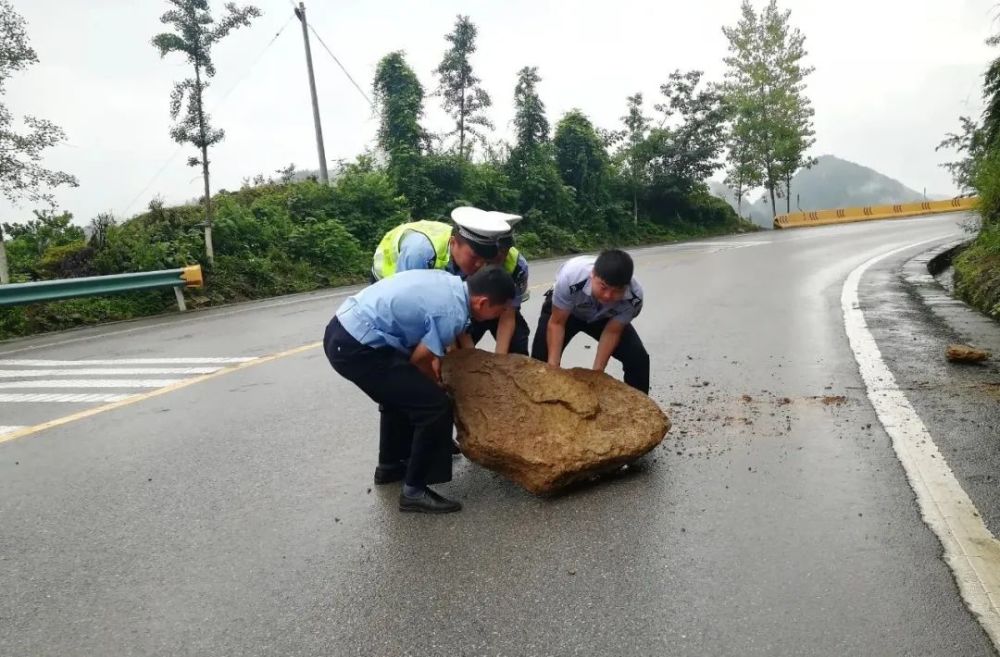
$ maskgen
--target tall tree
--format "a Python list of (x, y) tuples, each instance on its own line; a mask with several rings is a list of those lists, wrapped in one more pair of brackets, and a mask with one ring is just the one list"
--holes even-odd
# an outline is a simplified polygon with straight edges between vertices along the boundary
[(381, 116), (377, 136), (378, 145), (388, 157), (390, 173), (399, 190), (404, 194), (417, 212), (423, 211), (427, 206), (430, 194), (426, 178), (423, 174), (423, 154), (427, 151), (428, 137), (420, 122), (423, 116), (424, 89), (412, 68), (407, 64), (403, 51), (396, 51), (385, 56), (378, 64), (373, 85), (375, 100)]
[(522, 213), (539, 212), (548, 220), (557, 220), (566, 215), (571, 205), (569, 193), (562, 182), (554, 160), (550, 132), (550, 126), (537, 88), (541, 78), (536, 67), (524, 67), (519, 72), (514, 94), (515, 116), (513, 121), (515, 130), (515, 141), (506, 164), (508, 175), (514, 187), (520, 191), (520, 209)]
[[(78, 180), (68, 173), (48, 169), (42, 166), (42, 152), (64, 141), (65, 133), (52, 122), (32, 116), (24, 116), (23, 122), (27, 130), (19, 130), (10, 111), (4, 102), (0, 102), (0, 192), (10, 203), (17, 204), (26, 201), (55, 207), (52, 189), (64, 185), (78, 187)], [(0, 98), (5, 92), (4, 85), (10, 76), (38, 62), (38, 56), (29, 44), (24, 20), (7, 0), (0, 0)], [(4, 231), (0, 228), (0, 285), (10, 282), (4, 240)]]
[(618, 154), (625, 166), (632, 199), (633, 223), (637, 225), (638, 217), (638, 194), (646, 180), (649, 161), (649, 150), (646, 142), (650, 125), (650, 119), (644, 114), (643, 105), (643, 96), (640, 92), (627, 98), (627, 114), (621, 117), (624, 126), (623, 141)]
[(745, 105), (737, 106), (741, 99), (727, 99), (726, 112), (729, 123), (726, 146), (727, 150), (725, 184), (734, 191), (737, 203), (737, 213), (742, 217), (742, 203), (752, 190), (760, 186), (763, 181), (763, 175), (750, 140), (753, 139), (752, 120)]
[(721, 94), (715, 85), (702, 85), (702, 71), (674, 71), (660, 89), (665, 101), (654, 106), (661, 114), (660, 125), (652, 130), (648, 139), (652, 175), (658, 186), (670, 189), (673, 193), (686, 195), (698, 184), (703, 182), (722, 166), (719, 160), (724, 143), (724, 113)]
[(538, 94), (537, 85), (541, 81), (537, 67), (524, 67), (519, 72), (514, 96), (515, 108), (515, 116), (514, 121), (516, 140), (515, 149), (526, 151), (531, 151), (548, 142), (550, 128), (545, 112), (545, 107)]
[(772, 0), (765, 10), (766, 24), (774, 30), (775, 50), (775, 66), (782, 98), (779, 117), (780, 128), (777, 151), (778, 169), (784, 188), (786, 203), (786, 212), (791, 212), (791, 180), (800, 169), (813, 167), (817, 160), (806, 153), (815, 143), (813, 124), (814, 110), (806, 93), (805, 78), (814, 71), (814, 67), (804, 65), (803, 61), (807, 54), (804, 46), (805, 37), (799, 30), (789, 25), (790, 10), (779, 11), (776, 2)]
[(770, 196), (772, 211), (776, 214), (776, 200), (779, 195), (790, 197), (790, 180), (797, 170), (812, 163), (806, 152), (813, 142), (812, 118), (813, 112), (805, 92), (804, 78), (814, 69), (803, 65), (802, 61), (806, 55), (804, 34), (789, 24), (791, 11), (778, 9), (777, 0), (771, 0), (758, 16), (749, 0), (744, 0), (741, 9), (741, 19), (734, 27), (722, 27), (729, 42), (729, 55), (724, 59), (727, 66), (725, 90), (728, 107), (740, 108), (737, 117), (739, 124), (731, 133), (738, 144), (730, 143), (729, 175), (737, 177), (758, 172)]
[(263, 14), (256, 6), (239, 7), (234, 3), (226, 3), (224, 15), (217, 24), (212, 16), (207, 0), (167, 0), (174, 7), (161, 16), (161, 23), (173, 26), (175, 32), (159, 33), (151, 41), (163, 57), (172, 52), (184, 54), (194, 70), (194, 78), (188, 78), (176, 83), (171, 93), (170, 116), (176, 121), (184, 108), (184, 116), (171, 128), (170, 135), (179, 144), (191, 144), (199, 150), (199, 156), (188, 158), (188, 166), (201, 167), (204, 185), (206, 255), (209, 262), (214, 262), (214, 251), (212, 243), (212, 211), (210, 187), (208, 148), (222, 141), (225, 135), (223, 130), (212, 127), (209, 116), (204, 107), (204, 93), (216, 71), (212, 58), (212, 47), (234, 29), (250, 25), (252, 19)]
[(940, 165), (951, 173), (954, 182), (961, 192), (966, 192), (974, 189), (975, 179), (975, 165), (986, 149), (984, 130), (971, 117), (963, 116), (959, 119), (961, 126), (961, 131), (957, 133), (947, 133), (944, 140), (936, 147), (936, 151), (944, 149), (954, 150), (961, 158), (952, 162), (944, 163)]
[[(986, 101), (986, 107), (984, 111), (982, 124), (983, 136), (987, 145), (994, 146), (1000, 136), (1000, 57), (996, 57), (990, 64), (984, 76), (983, 96)], [(1000, 45), (1000, 33), (987, 40), (987, 44), (991, 46)]]
[(436, 93), (442, 97), (444, 109), (451, 115), (455, 122), (455, 129), (446, 136), (458, 136), (458, 152), (461, 157), (469, 159), (472, 150), (471, 143), (467, 146), (470, 137), (484, 143), (485, 137), (481, 128), (493, 129), (493, 125), (482, 112), (493, 104), (490, 95), (480, 86), (480, 79), (474, 75), (470, 57), (476, 50), (475, 40), (477, 35), (477, 29), (468, 16), (458, 15), (453, 32), (444, 37), (451, 45), (435, 72), (439, 78), (439, 86)]
[(590, 120), (580, 110), (571, 110), (557, 123), (553, 144), (556, 165), (564, 183), (574, 189), (578, 214), (595, 227), (602, 229), (607, 227), (593, 225), (608, 201), (609, 165), (607, 153), (601, 138)]

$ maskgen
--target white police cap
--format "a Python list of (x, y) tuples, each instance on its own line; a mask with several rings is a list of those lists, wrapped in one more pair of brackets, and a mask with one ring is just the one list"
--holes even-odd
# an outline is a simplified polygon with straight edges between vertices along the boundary
[(482, 244), (495, 245), (499, 238), (510, 234), (512, 223), (508, 218), (517, 216), (499, 212), (485, 211), (474, 207), (464, 206), (453, 209), (450, 216), (459, 229), (459, 233), (468, 240)]
[(490, 214), (501, 218), (513, 229), (514, 225), (520, 221), (521, 221), (522, 217), (521, 215), (512, 214), (503, 212), (495, 211), (490, 211)]

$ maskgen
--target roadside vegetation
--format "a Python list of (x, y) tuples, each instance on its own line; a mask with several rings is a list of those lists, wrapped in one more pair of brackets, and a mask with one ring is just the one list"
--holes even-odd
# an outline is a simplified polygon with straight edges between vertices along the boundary
[[(716, 83), (704, 80), (700, 70), (667, 73), (656, 98), (647, 101), (640, 92), (623, 100), (621, 124), (606, 129), (596, 126), (582, 109), (569, 111), (551, 126), (543, 99), (544, 78), (537, 67), (523, 66), (512, 91), (515, 114), (511, 138), (499, 137), (487, 114), (493, 102), (473, 70), (478, 27), (461, 15), (445, 38), (445, 52), (427, 88), (401, 51), (389, 53), (379, 62), (371, 87), (379, 118), (377, 148), (331, 170), (329, 185), (289, 167), (245, 181), (239, 190), (209, 192), (209, 149), (225, 136), (200, 109), (214, 68), (208, 50), (234, 28), (251, 28), (259, 10), (232, 6), (214, 23), (205, 0), (173, 0), (163, 22), (176, 30), (156, 35), (152, 44), (163, 54), (180, 53), (189, 59), (194, 77), (178, 83), (171, 96), (172, 138), (196, 149), (188, 164), (200, 170), (207, 194), (188, 205), (170, 206), (155, 200), (144, 213), (126, 220), (103, 213), (83, 225), (53, 203), (52, 187), (77, 184), (71, 175), (41, 169), (39, 152), (64, 138), (54, 125), (35, 151), (17, 154), (44, 172), (33, 180), (14, 180), (18, 168), (0, 166), (0, 184), (7, 199), (36, 206), (32, 219), (2, 223), (0, 257), (5, 253), (10, 283), (175, 268), (198, 263), (205, 269), (207, 288), (188, 292), (194, 308), (313, 290), (365, 280), (377, 240), (391, 227), (413, 219), (444, 219), (459, 205), (518, 212), (525, 217), (518, 227), (518, 246), (529, 258), (754, 230), (727, 202), (711, 194), (705, 181), (724, 169), (739, 191), (738, 203), (751, 189), (765, 189), (774, 207), (786, 195), (790, 177), (813, 161), (805, 154), (812, 142), (811, 109), (805, 92), (804, 39), (773, 0), (758, 13), (745, 1), (739, 23), (724, 30), (730, 42), (726, 80)], [(164, 312), (174, 305), (170, 291), (83, 299), (0, 310), (0, 339)], [(38, 60), (28, 43), (24, 24), (7, 0), (0, 0), (1, 22), (14, 26), (13, 45), (0, 54), (0, 81)], [(454, 121), (446, 134), (432, 134), (424, 128), (424, 105), (433, 97)], [(10, 113), (0, 104), (0, 119), (12, 123)]]

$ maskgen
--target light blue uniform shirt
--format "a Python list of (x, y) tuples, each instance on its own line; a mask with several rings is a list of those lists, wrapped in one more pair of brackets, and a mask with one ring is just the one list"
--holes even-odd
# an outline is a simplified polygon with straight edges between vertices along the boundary
[[(405, 234), (400, 242), (397, 264), (397, 272), (419, 269), (433, 269), (436, 258), (434, 249), (429, 239), (419, 232), (412, 231)], [(520, 253), (512, 276), (515, 280), (516, 292), (515, 296), (510, 305), (516, 309), (520, 308), (522, 302), (527, 300), (530, 296), (528, 289), (528, 263)], [(465, 276), (453, 261), (449, 259), (444, 270), (465, 280)]]
[(602, 305), (592, 295), (591, 275), (596, 256), (579, 256), (569, 260), (559, 269), (553, 289), (552, 301), (554, 306), (563, 310), (567, 310), (575, 317), (585, 322), (590, 323), (605, 319), (611, 319), (627, 325), (641, 312), (643, 301), (643, 291), (637, 280), (633, 277), (623, 299), (614, 304)]
[(446, 348), (455, 342), (460, 334), (466, 331), (470, 322), (469, 298), (466, 283), (454, 275), (438, 270), (419, 270), (401, 273), (375, 283), (345, 301), (338, 310), (336, 315), (344, 329), (362, 344), (375, 348), (390, 347), (409, 355), (416, 346), (422, 343), (437, 356), (443, 357)]

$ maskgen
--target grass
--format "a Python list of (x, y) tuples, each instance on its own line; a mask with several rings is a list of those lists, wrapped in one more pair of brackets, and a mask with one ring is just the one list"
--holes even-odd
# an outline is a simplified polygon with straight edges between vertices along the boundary
[(991, 317), (1000, 320), (1000, 225), (992, 224), (984, 227), (974, 242), (956, 258), (954, 263), (955, 271), (956, 292), (959, 297)]

